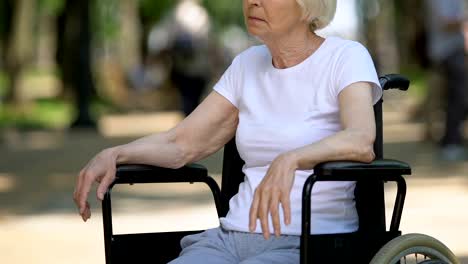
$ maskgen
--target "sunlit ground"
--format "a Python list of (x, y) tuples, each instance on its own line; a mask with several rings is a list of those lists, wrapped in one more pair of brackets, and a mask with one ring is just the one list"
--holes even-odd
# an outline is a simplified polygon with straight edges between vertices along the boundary
[[(11, 130), (3, 136), (0, 146), (0, 235), (0, 263), (104, 263), (104, 248), (100, 207), (92, 195), (93, 217), (85, 224), (77, 215), (71, 199), (77, 173), (90, 157), (103, 148), (127, 142), (136, 136), (167, 128), (176, 123), (179, 117), (173, 113), (136, 116), (110, 116), (100, 121), (100, 128), (104, 136), (89, 132), (70, 133), (56, 132), (37, 132), (19, 133)], [(412, 165), (414, 174), (408, 177), (408, 191), (401, 229), (405, 233), (424, 233), (435, 237), (443, 242), (468, 264), (468, 248), (465, 243), (468, 236), (468, 162), (447, 163), (438, 161), (433, 144), (421, 143), (420, 124), (408, 124), (389, 113), (386, 118), (389, 124), (385, 129), (386, 157), (404, 160)], [(120, 233), (131, 232), (140, 232), (213, 227), (218, 224), (208, 189), (202, 185), (177, 184), (179, 185), (118, 187), (114, 193), (115, 231)], [(202, 161), (219, 182), (221, 152), (217, 152), (212, 158)], [(387, 184), (387, 217), (390, 217), (394, 193), (393, 184)], [(139, 133), (136, 127), (142, 127)]]

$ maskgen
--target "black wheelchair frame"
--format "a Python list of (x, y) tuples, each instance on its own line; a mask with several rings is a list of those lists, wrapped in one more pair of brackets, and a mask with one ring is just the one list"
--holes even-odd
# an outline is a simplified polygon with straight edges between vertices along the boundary
[[(314, 167), (314, 172), (307, 180), (303, 188), (302, 215), (302, 230), (300, 252), (300, 263), (339, 263), (345, 261), (349, 263), (383, 263), (391, 263), (384, 260), (375, 262), (373, 258), (385, 244), (401, 235), (399, 228), (406, 192), (406, 182), (402, 176), (411, 174), (411, 167), (402, 161), (383, 159), (382, 98), (374, 107), (376, 126), (376, 139), (374, 145), (376, 160), (368, 164), (348, 161), (326, 162)], [(163, 183), (186, 182), (204, 182), (211, 188), (219, 217), (226, 216), (229, 199), (238, 192), (238, 185), (245, 179), (241, 169), (244, 163), (238, 154), (234, 138), (224, 148), (221, 189), (203, 166), (195, 164), (188, 165), (178, 169), (170, 169), (144, 165), (126, 165), (118, 166), (115, 180), (106, 193), (102, 204), (106, 263), (165, 263), (177, 257), (181, 249), (179, 242), (182, 237), (199, 232), (204, 230), (192, 231), (113, 235), (112, 221), (111, 194), (112, 187), (116, 184)], [(356, 181), (355, 197), (359, 220), (359, 228), (357, 232), (344, 234), (311, 235), (311, 196), (313, 185), (319, 181)], [(389, 230), (386, 230), (384, 188), (384, 182), (396, 182), (398, 188), (391, 222)], [(410, 81), (401, 75), (391, 74), (379, 78), (383, 90), (396, 89), (407, 91)], [(448, 256), (443, 263), (457, 263), (453, 256)], [(423, 253), (439, 260), (432, 253)]]

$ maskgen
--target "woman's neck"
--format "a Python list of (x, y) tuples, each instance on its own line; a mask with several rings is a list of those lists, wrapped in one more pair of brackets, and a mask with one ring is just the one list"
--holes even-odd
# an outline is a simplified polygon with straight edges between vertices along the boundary
[(318, 49), (323, 42), (325, 40), (314, 33), (307, 30), (305, 34), (303, 32), (294, 34), (292, 33), (281, 37), (264, 40), (264, 42), (270, 51), (272, 58), (273, 67), (281, 69), (288, 68), (296, 65), (300, 63), (306, 59)]

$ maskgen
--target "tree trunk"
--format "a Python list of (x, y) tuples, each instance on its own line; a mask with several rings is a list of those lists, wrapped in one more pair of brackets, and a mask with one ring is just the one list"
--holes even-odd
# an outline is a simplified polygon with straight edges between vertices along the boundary
[(91, 0), (67, 0), (65, 5), (64, 12), (58, 19), (58, 47), (57, 51), (59, 65), (62, 72), (62, 78), (64, 85), (72, 90), (75, 96), (75, 105), (77, 112), (77, 116), (72, 124), (72, 128), (87, 127), (95, 127), (95, 122), (91, 119), (90, 108), (91, 98), (94, 91), (94, 86), (91, 68), (91, 43), (90, 20), (90, 14)]
[(396, 19), (395, 14), (395, 6), (393, 1), (381, 0), (363, 0), (361, 3), (363, 10), (364, 31), (366, 36), (366, 42), (372, 56), (376, 64), (377, 69), (380, 74), (395, 72), (398, 72), (399, 68), (399, 53), (398, 44), (396, 36), (396, 30), (395, 23)]
[(10, 90), (9, 88), (6, 98), (6, 101), (19, 105), (22, 104), (22, 100), (18, 85), (18, 81), (25, 67), (31, 60), (33, 52), (34, 20), (35, 20), (36, 2), (35, 0), (18, 0), (13, 2), (12, 6), (13, 10), (12, 9), (13, 17), (12, 15), (10, 36), (8, 37), (8, 41), (6, 55), (6, 71), (9, 77)]
[(400, 65), (399, 58), (399, 51), (398, 44), (396, 36), (396, 28), (395, 23), (396, 19), (395, 12), (395, 5), (394, 1), (382, 0), (384, 1), (380, 1), (381, 5), (381, 12), (376, 21), (377, 25), (377, 39), (378, 45), (377, 56), (379, 57), (381, 74), (392, 73), (399, 72)]
[(120, 13), (121, 29), (119, 33), (119, 60), (124, 69), (127, 73), (137, 67), (141, 66), (142, 62), (140, 47), (141, 47), (141, 27), (139, 19), (138, 8), (138, 0), (126, 0), (124, 1), (120, 1)]
[(400, 56), (402, 65), (407, 65), (412, 64), (427, 67), (429, 63), (426, 52), (426, 39), (424, 25), (424, 10), (422, 0), (414, 0), (410, 1), (402, 0), (395, 0), (398, 9), (397, 26), (400, 30), (398, 32), (398, 37), (400, 49)]
[(12, 9), (11, 4), (9, 1), (0, 1), (0, 70), (4, 68), (4, 66), (6, 59), (6, 48), (7, 46), (10, 29), (11, 21), (11, 13)]
[(52, 70), (55, 65), (55, 57), (56, 43), (54, 27), (54, 17), (50, 13), (46, 12), (42, 12), (39, 14), (38, 25), (38, 39), (37, 43), (36, 52), (35, 63), (37, 68), (41, 69)]

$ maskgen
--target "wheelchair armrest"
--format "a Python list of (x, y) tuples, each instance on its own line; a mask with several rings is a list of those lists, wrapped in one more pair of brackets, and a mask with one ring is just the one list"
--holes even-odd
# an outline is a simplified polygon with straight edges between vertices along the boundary
[(209, 178), (207, 170), (205, 167), (199, 164), (190, 164), (178, 169), (173, 169), (154, 166), (146, 165), (130, 164), (132, 165), (118, 165), (116, 173), (116, 179), (114, 180), (114, 184), (123, 184), (146, 183), (163, 183), (186, 182), (205, 182), (207, 178)]
[(104, 197), (103, 206), (103, 213), (105, 216), (105, 222), (111, 222), (111, 208), (110, 210), (111, 190), (115, 184), (124, 184), (161, 183), (177, 183), (188, 182), (186, 183), (202, 182), (208, 185), (213, 195), (217, 211), (219, 215), (222, 215), (224, 211), (221, 204), (221, 192), (219, 186), (213, 178), (209, 176), (206, 168), (199, 164), (190, 164), (178, 169), (173, 169), (147, 165), (132, 164), (130, 165), (118, 165), (116, 173), (116, 177), (114, 181), (109, 187)]
[(325, 181), (348, 180), (352, 181), (364, 179), (369, 179), (369, 177), (378, 177), (385, 181), (389, 176), (398, 175), (411, 175), (411, 167), (406, 163), (401, 161), (388, 159), (379, 159), (369, 163), (346, 161), (338, 161), (319, 163), (314, 169), (314, 173), (319, 181)]
[(407, 175), (411, 174), (411, 169), (408, 164), (400, 161), (387, 159), (379, 159), (369, 163), (345, 161), (323, 162), (314, 167), (314, 172), (306, 181), (303, 188), (302, 205), (302, 219), (301, 252), (308, 247), (309, 239), (306, 234), (310, 234), (311, 228), (311, 222), (310, 218), (311, 212), (311, 203), (312, 189), (316, 182), (323, 181), (370, 181), (374, 180), (379, 181), (391, 181), (397, 183), (397, 194), (390, 227), (390, 231), (397, 232), (400, 223), (406, 192), (406, 183), (402, 175)]
[(205, 166), (198, 164), (190, 164), (177, 169), (164, 168), (156, 166), (135, 164), (128, 165), (118, 165), (116, 173), (116, 177), (114, 181), (109, 187), (108, 193), (115, 184), (156, 183), (179, 183), (186, 182), (191, 183), (198, 182), (202, 182), (208, 185), (213, 194), (218, 213), (222, 213), (221, 204), (221, 192), (219, 186), (213, 178), (209, 176)]
[(212, 192), (218, 216), (225, 214), (224, 210), (221, 203), (221, 194), (219, 186), (213, 178), (209, 176), (207, 170), (204, 166), (197, 164), (190, 164), (178, 169), (172, 169), (146, 165), (118, 165), (116, 173), (116, 177), (114, 181), (109, 187), (105, 194), (102, 204), (104, 235), (104, 239), (106, 251), (106, 260), (108, 260), (112, 257), (110, 252), (112, 243), (115, 243), (113, 230), (111, 198), (111, 190), (115, 184), (156, 183), (204, 182), (208, 185)]

